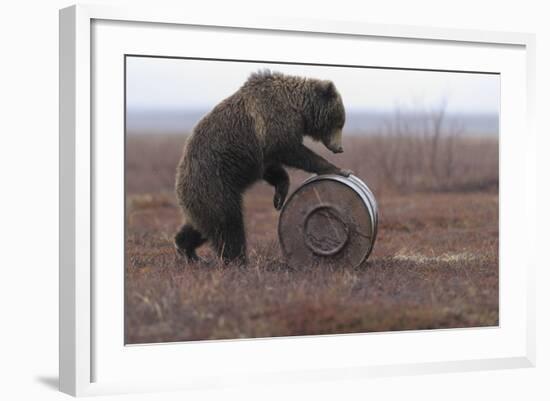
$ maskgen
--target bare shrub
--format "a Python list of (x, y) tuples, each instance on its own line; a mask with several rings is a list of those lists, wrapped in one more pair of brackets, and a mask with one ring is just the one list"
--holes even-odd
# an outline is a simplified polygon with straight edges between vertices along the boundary
[(477, 137), (465, 136), (463, 125), (460, 121), (451, 121), (447, 120), (446, 101), (442, 101), (439, 107), (431, 111), (412, 114), (403, 113), (398, 107), (391, 119), (387, 120), (380, 134), (373, 138), (378, 169), (384, 176), (381, 185), (389, 190), (399, 192), (428, 191), (473, 191), (498, 188), (498, 137)]

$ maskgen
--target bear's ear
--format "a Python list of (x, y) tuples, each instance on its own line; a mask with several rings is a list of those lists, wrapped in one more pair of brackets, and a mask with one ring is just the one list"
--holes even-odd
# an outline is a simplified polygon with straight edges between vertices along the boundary
[(319, 92), (324, 98), (329, 99), (334, 98), (336, 95), (336, 90), (335, 86), (332, 81), (325, 80), (327, 81), (323, 81), (319, 82), (318, 87)]

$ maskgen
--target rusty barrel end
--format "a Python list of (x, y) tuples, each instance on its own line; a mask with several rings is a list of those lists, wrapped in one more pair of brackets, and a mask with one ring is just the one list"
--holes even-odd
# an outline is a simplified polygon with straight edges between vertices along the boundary
[(377, 203), (372, 192), (364, 182), (355, 176), (346, 177), (335, 175), (318, 175), (308, 179), (290, 195), (280, 214), (278, 230), (279, 239), (284, 256), (288, 264), (295, 268), (324, 265), (356, 267), (365, 261), (371, 252), (376, 238), (378, 219)]

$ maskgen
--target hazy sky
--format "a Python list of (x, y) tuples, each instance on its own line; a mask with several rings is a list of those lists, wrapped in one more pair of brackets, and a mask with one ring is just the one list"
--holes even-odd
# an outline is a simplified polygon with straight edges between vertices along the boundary
[(407, 110), (436, 108), (443, 99), (447, 99), (447, 111), (451, 113), (485, 113), (498, 114), (500, 101), (500, 77), (495, 75), (422, 71), (389, 70), (358, 68), (288, 65), (156, 58), (138, 57), (127, 57), (127, 104), (130, 109), (201, 109), (210, 108), (237, 90), (252, 72), (266, 68), (284, 73), (332, 80), (340, 92), (347, 109), (366, 109), (382, 111), (392, 111), (398, 106)]

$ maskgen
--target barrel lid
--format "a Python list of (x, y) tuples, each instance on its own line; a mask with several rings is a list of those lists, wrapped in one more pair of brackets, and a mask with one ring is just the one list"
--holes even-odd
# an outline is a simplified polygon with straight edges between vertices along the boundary
[(320, 265), (345, 266), (358, 266), (367, 258), (371, 251), (376, 236), (377, 214), (377, 206), (371, 191), (361, 180), (354, 176), (346, 177), (335, 175), (321, 175), (309, 178), (290, 196), (284, 206), (279, 219), (279, 238), (283, 253), (289, 265), (296, 268)]

